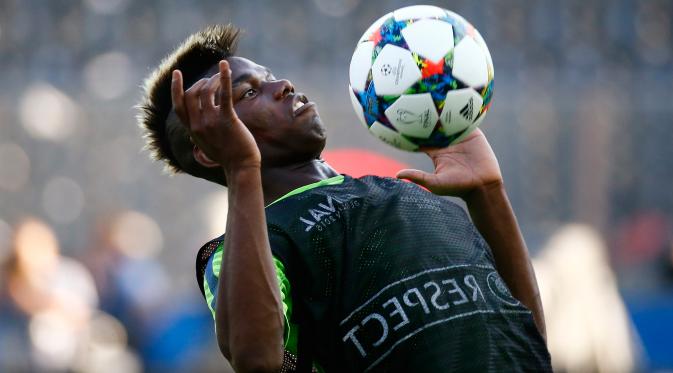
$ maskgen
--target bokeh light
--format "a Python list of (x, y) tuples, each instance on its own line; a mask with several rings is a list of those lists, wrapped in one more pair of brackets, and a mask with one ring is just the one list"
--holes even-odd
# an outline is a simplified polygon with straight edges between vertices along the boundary
[(29, 86), (21, 99), (19, 113), (22, 124), (26, 131), (32, 136), (38, 139), (54, 141), (61, 141), (69, 137), (76, 128), (77, 123), (78, 109), (76, 103), (64, 93), (55, 87), (43, 82), (39, 82)]
[(82, 371), (101, 373), (114, 373), (118, 372), (131, 373), (142, 372), (142, 367), (136, 355), (128, 350), (127, 345), (128, 336), (125, 328), (118, 320), (111, 316), (102, 312), (97, 312), (92, 318), (90, 328), (89, 356), (81, 363)]
[(129, 90), (134, 83), (131, 62), (128, 56), (121, 52), (109, 52), (97, 56), (90, 60), (86, 66), (83, 73), (84, 78), (87, 89), (97, 97), (103, 100), (109, 100), (118, 98)]
[(163, 247), (163, 235), (159, 226), (154, 219), (143, 213), (136, 211), (127, 211), (119, 215), (114, 223), (112, 230), (112, 239), (118, 249), (126, 255), (133, 258), (150, 258), (156, 256)]
[(41, 221), (33, 218), (30, 218), (21, 222), (15, 232), (14, 243), (18, 264), (28, 276), (33, 276), (36, 282), (42, 280), (45, 274), (52, 270), (57, 264), (57, 258), (60, 250), (58, 240), (53, 230), (47, 225)]
[(205, 212), (206, 220), (209, 226), (208, 229), (209, 237), (215, 237), (219, 236), (225, 232), (226, 228), (228, 209), (228, 195), (226, 191), (217, 191), (208, 195), (202, 200), (201, 205)]
[(42, 205), (48, 217), (55, 222), (65, 224), (75, 221), (80, 215), (84, 206), (84, 193), (80, 185), (73, 180), (65, 177), (55, 177), (46, 184), (42, 194)]
[(342, 17), (352, 12), (357, 6), (360, 2), (360, 0), (313, 0), (316, 5), (321, 12), (329, 16), (334, 17)]
[(0, 219), (0, 263), (3, 263), (8, 257), (11, 252), (11, 246), (10, 248), (11, 243), (12, 229), (4, 220)]
[(0, 189), (8, 191), (18, 191), (26, 185), (30, 175), (31, 163), (29, 157), (21, 146), (13, 143), (0, 144)]
[(103, 14), (115, 14), (120, 12), (124, 10), (128, 4), (130, 0), (86, 0), (85, 3), (89, 9), (96, 13)]
[(92, 316), (91, 329), (91, 339), (94, 344), (101, 346), (105, 346), (109, 348), (113, 348), (126, 345), (128, 340), (127, 332), (121, 323), (113, 317), (104, 313), (99, 312)]
[(409, 165), (387, 156), (375, 152), (362, 149), (341, 148), (343, 149), (337, 149), (327, 150), (323, 152), (322, 157), (327, 163), (339, 172), (347, 174), (353, 177), (359, 177), (367, 175), (374, 175), (386, 177), (395, 177), (399, 170), (409, 168)]
[(670, 61), (671, 55), (671, 16), (670, 12), (663, 11), (657, 6), (656, 2), (643, 2), (640, 5), (635, 18), (635, 26), (636, 34), (640, 42), (638, 46), (643, 57), (646, 61), (655, 65), (660, 65)]
[[(534, 263), (537, 275), (547, 323), (547, 340), (555, 370), (567, 372), (630, 372), (635, 370), (638, 351), (634, 347), (631, 326), (625, 307), (618, 292), (615, 278), (609, 263), (606, 247), (598, 232), (588, 226), (576, 224), (570, 224), (558, 230), (551, 238)], [(595, 307), (585, 307), (591, 303)]]
[(116, 138), (111, 138), (99, 147), (97, 152), (88, 161), (87, 167), (92, 174), (97, 174), (100, 169), (105, 169), (107, 174), (112, 178), (118, 181), (131, 184), (141, 178), (145, 169), (138, 164), (139, 158), (144, 160), (145, 154), (141, 154), (142, 143), (138, 137), (124, 136)]
[(191, 6), (186, 3), (183, 3), (174, 7), (174, 11), (166, 13), (165, 15), (159, 18), (159, 28), (162, 39), (177, 42), (181, 42), (184, 35), (193, 31), (191, 25), (202, 24), (207, 22), (203, 10), (197, 7)]
[(72, 364), (77, 352), (77, 331), (64, 314), (55, 310), (41, 312), (31, 319), (29, 329), (31, 341), (35, 349), (35, 354), (39, 364), (46, 368), (48, 367), (60, 370), (65, 370)]

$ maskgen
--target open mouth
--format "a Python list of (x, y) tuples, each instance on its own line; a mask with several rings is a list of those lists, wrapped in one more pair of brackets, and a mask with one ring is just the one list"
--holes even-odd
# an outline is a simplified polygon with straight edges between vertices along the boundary
[(313, 103), (309, 102), (305, 95), (301, 94), (297, 94), (293, 99), (292, 109), (292, 116), (295, 117), (299, 115), (304, 111), (309, 108), (313, 106)]

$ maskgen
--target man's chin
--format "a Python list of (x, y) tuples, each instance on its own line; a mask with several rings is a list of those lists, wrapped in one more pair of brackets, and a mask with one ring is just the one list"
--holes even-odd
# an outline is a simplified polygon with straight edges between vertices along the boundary
[(307, 139), (305, 145), (308, 151), (313, 154), (314, 157), (319, 157), (326, 145), (327, 136), (326, 133), (326, 129), (318, 117), (315, 122), (311, 123), (311, 130)]
[(322, 121), (320, 116), (316, 113), (311, 119), (309, 124), (312, 132), (316, 134), (317, 136), (323, 138), (323, 140), (326, 136), (326, 129)]

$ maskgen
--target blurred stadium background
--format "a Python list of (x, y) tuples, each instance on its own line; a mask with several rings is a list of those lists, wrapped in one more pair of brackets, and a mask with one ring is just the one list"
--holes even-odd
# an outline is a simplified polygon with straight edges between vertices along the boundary
[[(161, 58), (188, 35), (207, 24), (233, 21), (247, 30), (239, 53), (272, 68), (277, 76), (286, 77), (318, 104), (329, 132), (328, 157), (345, 170), (358, 173), (349, 162), (367, 155), (373, 162), (366, 168), (384, 174), (403, 164), (430, 170), (431, 165), (423, 155), (400, 153), (365, 134), (355, 118), (347, 94), (348, 66), (356, 40), (371, 22), (384, 13), (414, 3), (399, 1), (330, 0), (259, 1), (59, 0), (0, 0), (0, 372), (135, 372), (228, 371), (217, 349), (211, 320), (194, 280), (194, 255), (203, 242), (222, 233), (226, 218), (226, 190), (185, 176), (169, 177), (147, 158), (134, 118), (142, 80)], [(459, 12), (478, 28), (490, 47), (496, 71), (494, 104), (483, 127), (498, 155), (508, 188), (540, 277), (554, 363), (558, 371), (665, 371), (673, 369), (673, 30), (673, 0), (477, 1), (425, 1)]]

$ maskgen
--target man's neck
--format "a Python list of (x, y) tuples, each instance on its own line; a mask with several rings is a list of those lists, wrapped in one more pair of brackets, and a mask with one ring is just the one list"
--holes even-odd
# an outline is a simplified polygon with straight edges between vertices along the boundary
[(268, 205), (293, 190), (303, 186), (339, 175), (339, 173), (323, 160), (318, 159), (307, 162), (283, 167), (267, 169), (262, 169), (262, 184), (264, 192), (264, 204)]

